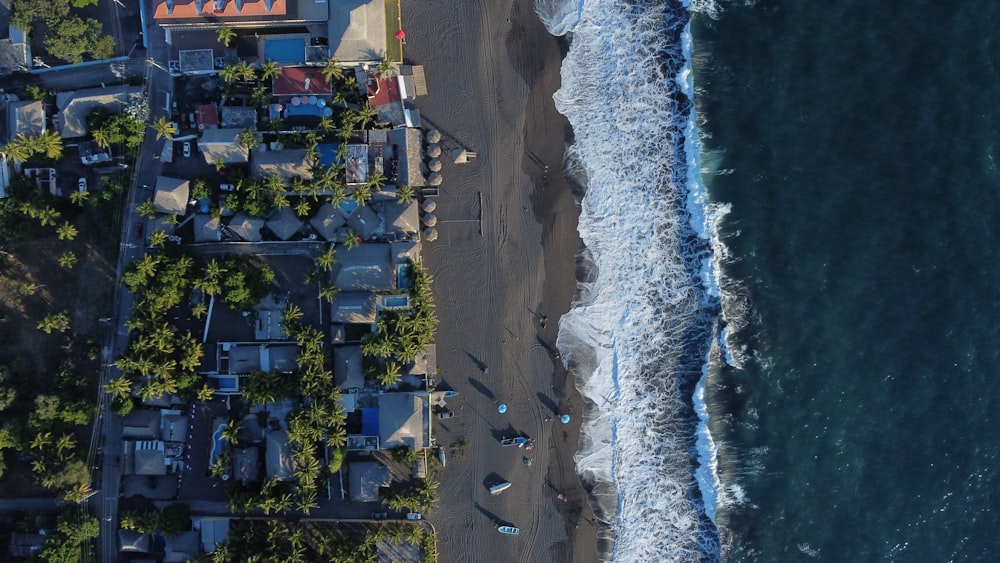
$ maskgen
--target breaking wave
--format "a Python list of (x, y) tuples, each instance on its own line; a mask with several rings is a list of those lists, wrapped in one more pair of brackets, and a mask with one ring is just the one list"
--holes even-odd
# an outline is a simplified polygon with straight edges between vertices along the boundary
[[(728, 349), (723, 310), (729, 300), (720, 289), (719, 261), (725, 257), (716, 227), (729, 208), (710, 203), (703, 185), (690, 56), (689, 9), (698, 9), (676, 0), (536, 0), (536, 12), (551, 34), (571, 34), (571, 45), (562, 67), (562, 86), (554, 96), (557, 108), (573, 126), (574, 144), (568, 149), (566, 171), (584, 187), (578, 230), (585, 247), (579, 260), (590, 269), (587, 279), (580, 280), (573, 308), (561, 319), (557, 345), (587, 404), (575, 467), (588, 487), (597, 517), (603, 522), (598, 546), (602, 559), (618, 561), (714, 561), (721, 557), (720, 536), (713, 518), (722, 488), (717, 473), (717, 449), (709, 429), (706, 385), (721, 362), (740, 363)], [(707, 12), (715, 9), (714, 2), (701, 2)]]

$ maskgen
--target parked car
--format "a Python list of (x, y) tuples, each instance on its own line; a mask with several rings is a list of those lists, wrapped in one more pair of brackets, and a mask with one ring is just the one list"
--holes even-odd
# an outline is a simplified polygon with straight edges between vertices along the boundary
[(223, 183), (221, 184), (220, 185), (220, 190), (223, 191), (227, 191), (231, 192), (235, 190), (235, 185), (231, 183)]
[(81, 192), (87, 192), (87, 180), (88, 179), (80, 177), (78, 181), (78, 191)]
[(423, 518), (422, 517), (421, 513), (416, 513), (412, 512), (407, 514), (407, 520), (420, 520)]
[(436, 414), (439, 419), (449, 419), (454, 417), (455, 413), (449, 410), (445, 410)]
[(388, 513), (386, 512), (375, 512), (370, 516), (375, 520), (380, 520), (387, 519), (388, 517)]
[(183, 156), (186, 157), (190, 157), (191, 155), (191, 143), (189, 142), (184, 142), (183, 145)]

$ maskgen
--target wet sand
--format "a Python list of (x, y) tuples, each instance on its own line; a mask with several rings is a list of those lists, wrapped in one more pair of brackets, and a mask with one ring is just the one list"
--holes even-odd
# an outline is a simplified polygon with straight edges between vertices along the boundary
[[(442, 481), (440, 506), (427, 517), (438, 530), (441, 561), (595, 561), (596, 537), (592, 514), (574, 469), (573, 456), (577, 447), (581, 402), (554, 349), (559, 317), (568, 309), (575, 286), (574, 270), (579, 241), (576, 231), (577, 205), (562, 175), (562, 160), (569, 133), (567, 121), (555, 111), (551, 95), (559, 87), (560, 40), (549, 35), (535, 16), (530, 0), (471, 3), (434, 0), (403, 4), (403, 22), (408, 42), (403, 51), (408, 62), (425, 65), (429, 95), (417, 101), (426, 128), (434, 127), (443, 133), (443, 184), (437, 202), (439, 241), (424, 244), (424, 259), (435, 278), (434, 288), (440, 322), (438, 333), (439, 386), (461, 392), (447, 404), (458, 416), (449, 420), (433, 419), (439, 443), (450, 447), (463, 441), (468, 445), (450, 457)], [(499, 438), (520, 433), (536, 440), (532, 450), (500, 447)], [(475, 151), (479, 158), (467, 164), (453, 164), (449, 157), (457, 147)], [(513, 486), (498, 496), (490, 496), (488, 486), (505, 479)], [(519, 537), (500, 535), (497, 525), (519, 526)], [(571, 424), (560, 424), (558, 414), (571, 414)], [(509, 405), (505, 415), (497, 411), (500, 403)]]

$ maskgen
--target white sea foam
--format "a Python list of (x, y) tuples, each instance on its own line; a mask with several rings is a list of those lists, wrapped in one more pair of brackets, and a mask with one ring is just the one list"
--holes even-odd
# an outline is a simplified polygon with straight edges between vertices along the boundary
[[(552, 34), (572, 33), (571, 46), (562, 67), (562, 86), (555, 96), (556, 106), (572, 124), (576, 144), (567, 152), (572, 166), (580, 167), (586, 188), (578, 228), (597, 273), (581, 285), (574, 308), (562, 318), (557, 344), (567, 364), (575, 371), (579, 392), (591, 402), (585, 413), (580, 449), (575, 460), (579, 474), (598, 485), (597, 512), (605, 517), (616, 538), (609, 557), (617, 561), (690, 561), (718, 555), (718, 537), (703, 516), (713, 517), (721, 488), (716, 469), (717, 449), (711, 437), (705, 395), (708, 355), (719, 356), (718, 319), (721, 295), (717, 226), (729, 208), (710, 204), (701, 178), (686, 12), (673, 0), (650, 6), (613, 0), (537, 0), (536, 11)], [(684, 396), (680, 389), (698, 380), (694, 396)], [(700, 459), (696, 470), (691, 461), (693, 443)], [(613, 483), (613, 492), (599, 485)]]

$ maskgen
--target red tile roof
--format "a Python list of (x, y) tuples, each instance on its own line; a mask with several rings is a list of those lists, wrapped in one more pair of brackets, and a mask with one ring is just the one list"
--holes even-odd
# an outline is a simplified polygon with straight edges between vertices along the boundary
[(369, 81), (367, 85), (368, 87), (368, 96), (371, 106), (381, 106), (401, 101), (401, 96), (396, 77), (389, 78), (380, 78), (375, 81)]
[(207, 105), (203, 105), (197, 106), (196, 111), (197, 124), (200, 126), (219, 125), (218, 107), (214, 104), (209, 104)]
[(297, 95), (301, 94), (324, 95), (332, 94), (329, 82), (324, 78), (321, 68), (299, 67), (289, 67), (282, 69), (280, 76), (273, 81), (273, 94), (278, 95)]
[(287, 0), (153, 0), (155, 5), (154, 12), (154, 19), (183, 19), (200, 18), (209, 19), (239, 17), (281, 16), (286, 14), (286, 6)]

